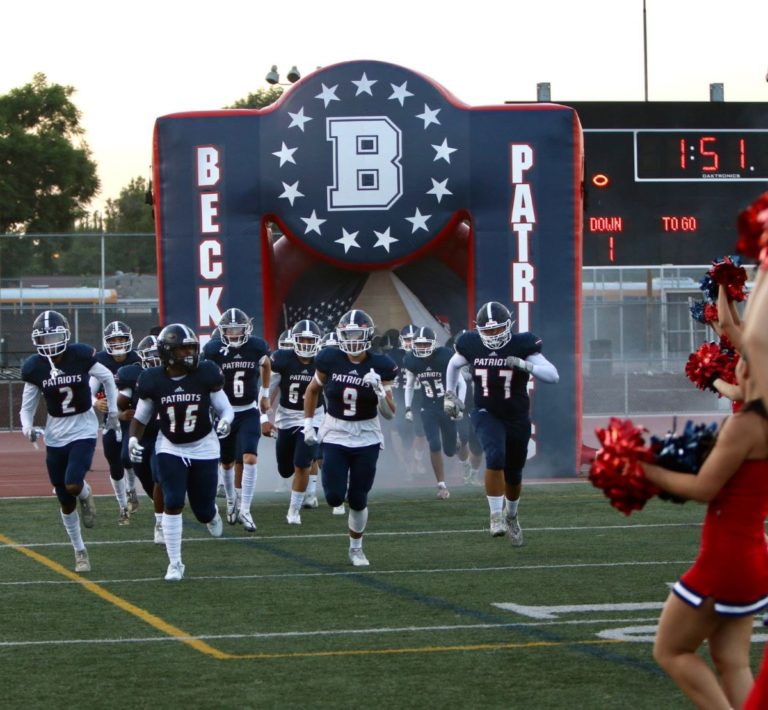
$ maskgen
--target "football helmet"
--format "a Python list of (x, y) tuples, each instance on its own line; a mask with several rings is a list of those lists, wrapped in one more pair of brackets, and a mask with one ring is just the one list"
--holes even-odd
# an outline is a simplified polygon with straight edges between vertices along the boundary
[(291, 329), (286, 329), (279, 335), (278, 340), (278, 350), (294, 350), (294, 345), (291, 333)]
[(243, 310), (236, 308), (231, 308), (226, 310), (220, 319), (217, 325), (222, 343), (227, 346), (236, 348), (240, 347), (246, 343), (252, 332), (253, 327), (249, 317)]
[(38, 353), (46, 357), (54, 357), (63, 353), (66, 349), (71, 336), (69, 325), (67, 319), (57, 311), (49, 310), (38, 315), (34, 322), (31, 337)]
[(418, 329), (414, 324), (408, 324), (401, 329), (399, 336), (399, 343), (401, 348), (409, 353), (412, 348), (413, 339)]
[(293, 348), (297, 355), (304, 357), (314, 357), (319, 349), (322, 336), (322, 332), (318, 325), (313, 321), (309, 320), (301, 320), (293, 326), (290, 332), (290, 337), (293, 344)]
[(111, 355), (124, 355), (130, 352), (133, 346), (133, 338), (131, 328), (123, 322), (119, 321), (112, 321), (106, 327), (103, 332), (103, 346), (106, 352)]
[(499, 302), (492, 301), (481, 306), (477, 313), (476, 320), (476, 329), (479, 334), (484, 345), (490, 349), (499, 349), (508, 343), (512, 336), (512, 322), (509, 310)]
[(456, 344), (461, 336), (468, 332), (466, 329), (460, 329), (455, 335), (451, 337), (449, 343), (453, 350), (456, 351)]
[[(158, 353), (162, 366), (174, 366), (187, 372), (195, 370), (198, 364), (199, 356), (199, 342), (196, 335), (188, 326), (178, 323), (165, 326), (157, 337), (157, 345)], [(192, 347), (193, 353), (180, 352), (181, 348), (185, 350)]]
[(138, 344), (136, 350), (141, 360), (141, 365), (143, 369), (162, 365), (159, 355), (158, 346), (158, 340), (156, 336), (150, 335), (142, 339)]
[(437, 340), (434, 330), (428, 327), (421, 327), (416, 332), (412, 341), (412, 352), (416, 357), (423, 358), (428, 357), (435, 351)]
[(339, 349), (348, 354), (360, 354), (370, 349), (375, 328), (373, 320), (365, 311), (355, 309), (349, 311), (342, 316), (336, 328)]
[(327, 347), (338, 348), (339, 346), (339, 342), (335, 331), (330, 331), (321, 337), (320, 345), (320, 349), (323, 349)]

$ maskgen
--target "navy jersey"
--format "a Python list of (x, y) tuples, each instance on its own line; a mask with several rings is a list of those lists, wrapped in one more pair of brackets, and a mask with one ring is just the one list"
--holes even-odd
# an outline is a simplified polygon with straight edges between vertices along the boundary
[(70, 343), (56, 364), (58, 372), (56, 377), (51, 377), (51, 365), (47, 358), (38, 354), (30, 355), (23, 364), (21, 373), (23, 381), (35, 385), (42, 391), (48, 414), (53, 417), (69, 417), (86, 412), (92, 408), (91, 392), (89, 385), (89, 371), (97, 363), (95, 350), (91, 346), (77, 343)]
[(363, 376), (372, 369), (381, 376), (383, 382), (394, 381), (398, 373), (398, 367), (388, 355), (367, 353), (361, 362), (351, 362), (345, 353), (338, 349), (326, 348), (318, 353), (315, 359), (315, 367), (317, 371), (327, 376), (324, 392), (328, 414), (336, 418), (351, 421), (369, 420), (377, 416), (378, 398), (372, 387), (363, 384)]
[(490, 350), (483, 343), (478, 333), (473, 331), (462, 334), (456, 343), (456, 351), (468, 361), (473, 375), (474, 395), (475, 408), (485, 409), (501, 417), (528, 414), (530, 405), (527, 390), (527, 384), (530, 376), (527, 372), (506, 366), (506, 357), (516, 356), (522, 359), (541, 351), (541, 339), (529, 332), (513, 334), (509, 342), (501, 348)]
[[(138, 392), (138, 379), (143, 370), (141, 363), (134, 363), (119, 368), (116, 374), (116, 384), (119, 391), (129, 389), (131, 389), (130, 408), (135, 410), (139, 399)], [(146, 426), (142, 439), (155, 438), (159, 427), (159, 420), (156, 413), (152, 419)]]
[(135, 350), (132, 350), (127, 353), (122, 361), (118, 362), (113, 355), (109, 354), (105, 349), (96, 353), (95, 357), (98, 362), (106, 367), (115, 375), (121, 367), (138, 363), (141, 364), (141, 358)]
[(139, 399), (148, 399), (152, 401), (155, 412), (159, 415), (160, 429), (165, 437), (174, 444), (187, 444), (201, 439), (211, 432), (212, 427), (209, 409), (211, 405), (210, 394), (224, 387), (224, 376), (220, 368), (214, 362), (202, 360), (194, 371), (180, 378), (170, 378), (162, 366), (143, 370), (139, 376), (137, 386)]
[(417, 357), (411, 352), (407, 353), (404, 362), (405, 368), (413, 373), (420, 386), (422, 394), (419, 404), (422, 409), (443, 409), (443, 399), (445, 392), (447, 365), (453, 354), (448, 347), (437, 347), (429, 357), (423, 358)]
[(269, 349), (267, 343), (262, 339), (251, 335), (241, 347), (225, 346), (220, 339), (213, 339), (207, 342), (203, 350), (203, 358), (217, 364), (224, 373), (225, 381), (224, 389), (230, 402), (234, 407), (251, 405), (258, 397), (260, 373), (260, 362), (263, 357), (269, 355)]
[(315, 368), (314, 359), (307, 363), (302, 362), (293, 350), (276, 350), (271, 356), (271, 364), (272, 370), (280, 375), (279, 387), (280, 391), (280, 406), (289, 410), (303, 411), (304, 403), (304, 396), (308, 385), (314, 376)]

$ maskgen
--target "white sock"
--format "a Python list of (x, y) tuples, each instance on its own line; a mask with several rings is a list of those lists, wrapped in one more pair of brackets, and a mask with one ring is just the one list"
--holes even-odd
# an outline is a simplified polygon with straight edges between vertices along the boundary
[(217, 470), (218, 478), (217, 486), (221, 486), (224, 485), (224, 469), (223, 467), (220, 463)]
[(363, 533), (367, 524), (368, 514), (368, 509), (367, 507), (360, 511), (356, 511), (350, 508), (348, 518), (348, 528), (356, 533)]
[(121, 509), (127, 508), (127, 499), (125, 478), (118, 480), (110, 479), (111, 483), (117, 500)]
[(183, 523), (182, 514), (172, 515), (162, 513), (162, 525), (165, 542), (166, 551), (170, 562), (172, 564), (181, 562), (181, 550)]
[(155, 516), (155, 520), (156, 526), (161, 525), (162, 527), (163, 513), (155, 513), (154, 516)]
[(243, 464), (242, 487), (241, 509), (250, 512), (251, 503), (254, 495), (257, 477), (257, 464)]
[(441, 481), (437, 483), (438, 490), (439, 489), (444, 489), (447, 487), (445, 482), (443, 481)]
[(83, 550), (85, 546), (82, 536), (79, 516), (77, 510), (76, 510), (66, 515), (62, 510), (61, 515), (62, 521), (75, 551)]
[(351, 535), (349, 539), (350, 541), (350, 550), (361, 549), (362, 549), (362, 538), (352, 538)]
[(492, 515), (498, 513), (502, 513), (504, 504), (505, 497), (503, 496), (487, 496), (487, 500), (489, 505), (490, 512)]
[(229, 469), (224, 469), (220, 467), (221, 478), (225, 489), (226, 500), (231, 503), (235, 501), (237, 497), (235, 486), (235, 472), (234, 466)]
[(83, 481), (83, 486), (80, 492), (77, 496), (79, 500), (86, 500), (88, 496), (89, 496), (91, 492), (91, 488), (87, 481)]
[(290, 503), (291, 508), (299, 509), (303, 504), (305, 497), (305, 493), (291, 490)]
[(136, 486), (136, 476), (133, 469), (129, 468), (130, 469), (124, 469), (127, 480), (127, 490), (135, 490)]
[(317, 475), (310, 474), (309, 476), (308, 485), (306, 491), (306, 496), (312, 496), (316, 494), (317, 482)]
[(519, 499), (513, 501), (507, 498), (506, 499), (506, 513), (507, 517), (516, 517), (518, 509)]

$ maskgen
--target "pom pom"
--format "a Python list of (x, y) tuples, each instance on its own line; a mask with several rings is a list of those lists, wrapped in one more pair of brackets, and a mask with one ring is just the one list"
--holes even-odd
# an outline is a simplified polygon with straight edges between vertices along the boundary
[(96, 399), (98, 400), (102, 400), (106, 399), (106, 394), (104, 390), (100, 390), (96, 395)]
[(745, 284), (747, 280), (747, 274), (745, 268), (741, 266), (739, 257), (732, 258), (727, 256), (720, 260), (712, 262), (713, 266), (702, 281), (709, 279), (710, 287), (713, 290), (711, 300), (716, 300), (719, 285), (726, 289), (727, 296), (730, 301), (740, 302), (746, 300)]
[(749, 207), (739, 213), (737, 220), (738, 239), (736, 245), (736, 251), (750, 258), (760, 258), (761, 251), (768, 242), (768, 192), (761, 194)]
[(712, 304), (707, 304), (706, 301), (700, 300), (702, 301), (691, 301), (689, 308), (693, 320), (703, 325), (707, 325), (708, 322), (705, 315), (705, 307)]
[(685, 367), (685, 374), (698, 389), (714, 391), (720, 396), (713, 386), (714, 380), (719, 378), (731, 384), (735, 384), (735, 368), (738, 361), (738, 354), (731, 350), (722, 347), (720, 343), (709, 342), (704, 344), (695, 352), (690, 355)]
[(717, 305), (713, 303), (705, 303), (703, 315), (706, 324), (717, 322), (719, 317)]
[(644, 428), (635, 426), (630, 420), (611, 418), (606, 429), (597, 429), (596, 433), (601, 445), (590, 467), (589, 478), (594, 486), (601, 489), (612, 505), (627, 516), (634, 510), (640, 510), (650, 498), (660, 491), (645, 478), (640, 462), (653, 460), (650, 448), (645, 444), (643, 436)]

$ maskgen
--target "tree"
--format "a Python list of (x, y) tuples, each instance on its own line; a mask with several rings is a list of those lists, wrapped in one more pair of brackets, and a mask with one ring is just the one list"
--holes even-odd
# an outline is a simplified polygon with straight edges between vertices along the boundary
[(0, 96), (0, 228), (0, 232), (62, 232), (71, 230), (77, 219), (85, 215), (85, 208), (99, 189), (96, 164), (91, 158), (90, 150), (82, 138), (83, 130), (80, 124), (80, 112), (70, 99), (75, 91), (74, 87), (48, 83), (46, 75), (39, 73), (34, 75), (32, 82)]
[(266, 89), (259, 89), (254, 93), (249, 93), (247, 97), (237, 100), (234, 105), (225, 107), (226, 108), (242, 108), (261, 109), (274, 103), (280, 98), (283, 93), (283, 88), (279, 86), (273, 86)]

